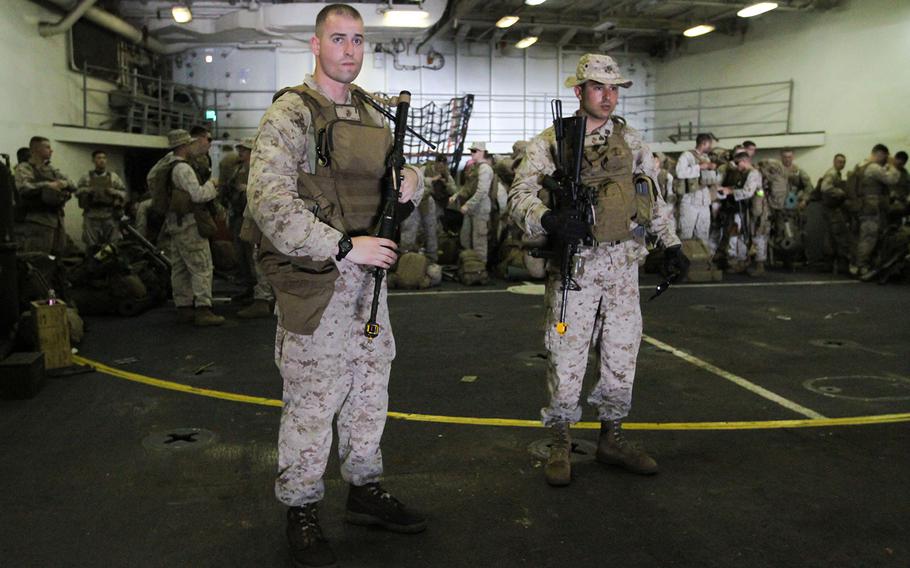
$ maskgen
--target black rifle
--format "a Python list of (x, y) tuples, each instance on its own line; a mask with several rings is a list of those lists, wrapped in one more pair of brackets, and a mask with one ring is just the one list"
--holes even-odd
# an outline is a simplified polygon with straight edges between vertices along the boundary
[[(399, 214), (399, 199), (401, 194), (402, 170), (405, 164), (404, 141), (407, 132), (411, 133), (435, 150), (435, 146), (407, 126), (407, 121), (411, 95), (410, 91), (401, 91), (398, 97), (398, 102), (395, 114), (393, 115), (363, 92), (356, 90), (353, 92), (392, 121), (394, 126), (393, 143), (386, 160), (387, 171), (383, 183), (383, 204), (375, 236), (384, 239), (394, 240), (398, 232), (399, 224), (404, 215)], [(371, 341), (379, 335), (381, 328), (377, 321), (377, 315), (383, 279), (386, 273), (384, 269), (377, 267), (373, 269), (374, 279), (374, 289), (370, 317), (365, 326), (364, 334)]]
[(172, 266), (171, 262), (162, 250), (159, 249), (142, 235), (124, 218), (120, 223), (120, 227), (127, 235), (130, 238), (139, 244), (146, 252), (152, 261), (159, 265), (163, 269), (170, 273)]
[[(552, 175), (544, 178), (543, 186), (550, 194), (551, 209), (554, 213), (568, 210), (571, 216), (584, 221), (590, 229), (595, 223), (594, 207), (596, 203), (595, 191), (581, 183), (580, 176), (586, 131), (586, 116), (562, 117), (562, 102), (555, 98), (551, 103), (556, 146), (556, 168)], [(595, 244), (593, 237), (590, 233), (579, 241), (570, 241), (550, 239), (549, 251), (535, 253), (535, 256), (557, 260), (560, 265), (561, 289), (561, 299), (560, 314), (556, 329), (561, 336), (567, 331), (566, 315), (568, 292), (581, 290), (574, 278), (582, 268), (578, 250), (579, 245), (591, 246)]]

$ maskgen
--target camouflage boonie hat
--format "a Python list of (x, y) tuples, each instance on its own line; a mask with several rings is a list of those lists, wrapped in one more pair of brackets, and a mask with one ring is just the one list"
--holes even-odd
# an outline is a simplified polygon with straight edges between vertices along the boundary
[(589, 54), (582, 55), (578, 63), (575, 75), (566, 78), (564, 85), (569, 88), (580, 85), (589, 80), (608, 85), (615, 85), (626, 88), (631, 86), (633, 82), (621, 77), (619, 66), (611, 56), (596, 54)]
[(469, 151), (479, 150), (484, 152), (487, 150), (486, 146), (486, 142), (480, 141), (474, 141), (469, 147)]
[(238, 148), (245, 148), (249, 150), (252, 150), (254, 146), (254, 137), (249, 137), (244, 139), (239, 143), (235, 145)]
[(171, 150), (183, 145), (192, 143), (196, 140), (185, 130), (181, 129), (170, 130), (167, 136), (168, 138), (168, 146)]

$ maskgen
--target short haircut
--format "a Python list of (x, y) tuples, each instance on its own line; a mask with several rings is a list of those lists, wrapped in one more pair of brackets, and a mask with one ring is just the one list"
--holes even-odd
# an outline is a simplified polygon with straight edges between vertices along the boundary
[(28, 161), (30, 158), (31, 152), (28, 147), (22, 147), (18, 149), (16, 154), (18, 163), (22, 163)]
[(696, 146), (700, 145), (706, 141), (712, 141), (716, 139), (712, 134), (708, 133), (701, 133), (696, 136)]
[(225, 152), (230, 152), (235, 150), (234, 146), (230, 145), (223, 145), (222, 147), (222, 151)]
[(29, 148), (32, 149), (45, 142), (49, 142), (49, 139), (44, 137), (38, 136), (33, 136), (29, 142)]
[(321, 35), (325, 22), (331, 14), (335, 14), (342, 15), (356, 20), (362, 22), (363, 20), (361, 14), (356, 9), (349, 5), (345, 4), (331, 4), (324, 7), (317, 15), (315, 27), (315, 34), (317, 37)]
[(754, 142), (750, 140), (746, 140), (740, 145), (745, 148), (753, 147), (757, 147), (758, 146)]
[(846, 157), (844, 154), (838, 153), (836, 155), (835, 153), (834, 159), (841, 158), (843, 158), (846, 162)]
[(439, 153), (435, 155), (435, 160), (440, 163), (447, 164), (448, 160), (446, 154), (440, 153)]
[(785, 148), (780, 151), (781, 155), (787, 153), (794, 153), (793, 149), (791, 148)]
[(908, 155), (906, 151), (898, 151), (894, 156), (896, 160), (900, 160), (906, 162), (908, 159)]
[(888, 147), (883, 144), (880, 143), (875, 145), (872, 149), (873, 154), (874, 153), (881, 152), (885, 154), (889, 154), (890, 153)]
[(204, 135), (208, 136), (211, 132), (209, 128), (201, 125), (198, 125), (191, 128), (189, 135), (195, 138)]
[(736, 153), (733, 157), (733, 161), (737, 163), (744, 159), (751, 159), (750, 155), (746, 152), (745, 151), (741, 151)]
[(102, 154), (107, 155), (107, 151), (101, 149), (97, 149), (92, 152), (92, 158), (94, 159), (97, 155)]

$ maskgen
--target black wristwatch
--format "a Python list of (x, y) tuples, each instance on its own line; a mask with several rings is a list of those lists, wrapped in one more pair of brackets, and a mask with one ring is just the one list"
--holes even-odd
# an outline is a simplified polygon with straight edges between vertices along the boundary
[(352, 250), (353, 246), (351, 237), (347, 235), (343, 235), (338, 244), (338, 253), (335, 257), (336, 261), (340, 261)]

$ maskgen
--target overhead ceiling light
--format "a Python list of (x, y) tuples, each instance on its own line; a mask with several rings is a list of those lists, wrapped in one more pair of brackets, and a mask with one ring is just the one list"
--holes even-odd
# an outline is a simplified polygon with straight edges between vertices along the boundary
[(213, 55), (209, 54), (204, 55), (204, 59), (205, 63), (212, 63), (213, 61)]
[(518, 41), (515, 46), (520, 49), (524, 49), (529, 47), (538, 41), (538, 37), (534, 36), (528, 36)]
[(519, 20), (519, 16), (505, 16), (496, 22), (496, 27), (503, 29), (507, 28), (515, 24)]
[(411, 8), (403, 6), (395, 7), (390, 3), (388, 8), (381, 10), (383, 14), (383, 25), (387, 27), (403, 27), (424, 28), (430, 25), (428, 12), (423, 10), (418, 5)]
[(175, 22), (179, 24), (189, 23), (192, 19), (192, 14), (190, 9), (188, 5), (184, 4), (176, 4), (172, 6), (172, 16)]
[(684, 31), (683, 35), (687, 37), (695, 37), (707, 34), (715, 30), (715, 26), (707, 24), (702, 24), (690, 28)]
[(544, 3), (547, 0), (525, 0), (525, 4), (531, 6), (536, 6)]
[(757, 16), (777, 8), (778, 4), (775, 2), (761, 2), (745, 7), (737, 12), (737, 16), (745, 18)]

